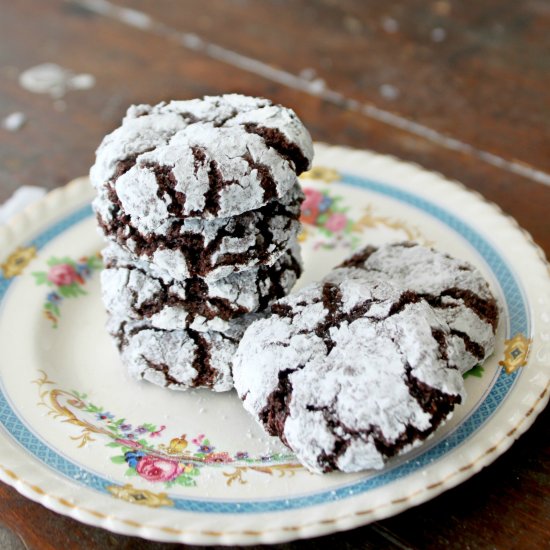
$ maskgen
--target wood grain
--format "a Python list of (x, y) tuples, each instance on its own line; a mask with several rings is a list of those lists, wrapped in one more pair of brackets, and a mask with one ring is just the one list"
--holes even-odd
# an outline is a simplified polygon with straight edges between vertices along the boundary
[[(519, 221), (545, 250), (550, 253), (549, 209), (550, 187), (535, 181), (537, 170), (550, 174), (550, 10), (543, 0), (521, 2), (489, 0), (465, 3), (407, 1), (393, 2), (279, 0), (258, 2), (239, 0), (170, 1), (120, 0), (116, 4), (144, 11), (160, 24), (154, 29), (143, 30), (91, 11), (78, 2), (22, 0), (3, 3), (0, 16), (0, 118), (18, 110), (27, 114), (28, 122), (19, 132), (0, 131), (0, 202), (21, 185), (30, 184), (53, 188), (87, 172), (100, 138), (117, 125), (128, 104), (234, 91), (267, 96), (296, 110), (318, 141), (371, 149), (417, 163), (477, 190)], [(322, 542), (341, 548), (547, 548), (550, 537), (550, 412), (546, 411), (512, 449), (473, 479), (431, 501), (398, 516), (354, 531), (325, 537)], [(171, 547), (109, 533), (55, 514), (24, 498), (10, 488), (0, 484), (0, 520), (22, 535), (29, 548), (150, 548)], [(68, 92), (62, 101), (29, 92), (20, 87), (17, 77), (24, 69), (48, 61), (96, 77), (94, 89)], [(182, 46), (180, 33), (193, 33), (205, 42), (261, 62), (297, 79), (288, 84), (245, 65), (239, 68), (209, 51)], [(365, 105), (398, 116), (399, 124), (364, 112)], [(321, 540), (282, 544), (281, 548), (317, 548)], [(445, 29), (444, 41), (435, 42), (433, 36), (434, 29)], [(515, 166), (527, 166), (525, 178), (514, 171)], [(431, 134), (416, 130), (415, 125), (435, 131)], [(495, 161), (488, 153), (505, 162), (500, 169)]]
[[(395, 112), (481, 149), (550, 169), (549, 143), (550, 139), (550, 58), (542, 52), (550, 53), (550, 10), (540, 2), (517, 2), (513, 0), (487, 0), (471, 3), (431, 2), (412, 0), (398, 2), (324, 1), (316, 3), (300, 0), (246, 3), (246, 9), (235, 9), (235, 2), (213, 0), (206, 9), (198, 2), (165, 2), (155, 10), (155, 18), (174, 28), (194, 33), (234, 51), (269, 63), (297, 75), (313, 69), (316, 78), (321, 78), (327, 86), (349, 97)], [(122, 4), (151, 13), (146, 0), (122, 0)], [(385, 97), (380, 91), (383, 85), (393, 85), (399, 94), (395, 99)], [(436, 43), (431, 36), (435, 28), (444, 32), (444, 40)], [(387, 32), (387, 20), (394, 21), (395, 32)]]

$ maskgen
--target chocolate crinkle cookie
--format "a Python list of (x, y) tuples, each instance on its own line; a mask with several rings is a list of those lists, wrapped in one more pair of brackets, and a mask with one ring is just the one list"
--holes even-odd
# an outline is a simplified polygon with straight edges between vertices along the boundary
[(218, 392), (227, 391), (233, 389), (232, 361), (238, 343), (245, 329), (258, 316), (252, 315), (234, 321), (226, 327), (224, 332), (213, 331), (199, 332), (191, 329), (163, 330), (153, 327), (149, 321), (131, 321), (127, 319), (111, 316), (107, 324), (107, 329), (113, 338), (119, 350), (122, 361), (133, 378), (146, 381), (173, 390), (186, 390), (194, 388), (206, 388)]
[(299, 233), (301, 226), (299, 221), (300, 209), (304, 195), (297, 182), (281, 200), (272, 201), (258, 209), (243, 213), (233, 217), (210, 220), (167, 218), (157, 233), (144, 233), (137, 230), (128, 216), (121, 213), (111, 216), (104, 211), (105, 202), (100, 195), (94, 202), (99, 226), (103, 235), (138, 258), (157, 266), (165, 271), (174, 279), (182, 281), (190, 277), (201, 277), (211, 281), (261, 265), (271, 265), (279, 259)]
[(274, 265), (257, 267), (210, 282), (198, 277), (188, 278), (182, 282), (174, 280), (167, 273), (151, 264), (134, 259), (132, 255), (114, 243), (110, 244), (103, 252), (105, 268), (101, 275), (102, 294), (107, 312), (116, 317), (126, 317), (133, 320), (149, 320), (153, 327), (170, 330), (181, 328), (190, 328), (200, 332), (212, 330), (225, 331), (233, 319), (246, 314), (264, 310), (274, 301), (288, 294), (302, 272), (300, 249), (295, 240)]
[(451, 342), (458, 352), (458, 368), (464, 373), (485, 360), (494, 352), (495, 337), (499, 316), (499, 308), (487, 282), (478, 269), (467, 262), (453, 257), (445, 253), (410, 242), (385, 245), (378, 248), (370, 246), (363, 249), (346, 260), (326, 277), (325, 281), (336, 282), (352, 278), (359, 278), (373, 282), (381, 280), (387, 281), (417, 297), (426, 300), (450, 328)]
[(142, 233), (158, 233), (167, 218), (226, 218), (259, 208), (272, 200), (282, 199), (296, 183), (296, 176), (310, 167), (313, 154), (312, 138), (293, 111), (264, 99), (252, 98), (233, 94), (188, 101), (174, 101), (153, 106), (143, 105), (129, 108), (120, 128), (105, 137), (96, 153), (96, 161), (90, 172), (92, 182), (98, 191), (111, 201), (111, 215), (115, 217), (120, 209), (130, 218), (134, 227)]
[(463, 380), (459, 368), (461, 359), (453, 343), (451, 329), (426, 300), (417, 295), (380, 281), (375, 283), (358, 278), (314, 284), (273, 304), (271, 317), (253, 322), (242, 337), (233, 365), (235, 387), (245, 406), (271, 435), (277, 436), (294, 451), (301, 462), (314, 472), (344, 471), (349, 472), (382, 467), (388, 458), (402, 453), (422, 442), (447, 420), (465, 395)]

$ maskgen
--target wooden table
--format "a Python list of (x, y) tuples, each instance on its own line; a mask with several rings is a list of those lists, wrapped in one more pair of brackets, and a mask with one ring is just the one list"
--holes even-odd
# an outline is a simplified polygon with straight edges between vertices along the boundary
[[(316, 140), (370, 149), (413, 161), (476, 189), (518, 220), (548, 254), (550, 250), (550, 5), (543, 0), (484, 0), (468, 2), (405, 0), (388, 2), (280, 0), (276, 1), (228, 0), (113, 0), (117, 5), (93, 0), (20, 0), (2, 3), (0, 10), (0, 118), (17, 111), (25, 113), (28, 122), (18, 131), (0, 130), (0, 202), (25, 183), (53, 188), (87, 172), (101, 137), (117, 125), (128, 104), (234, 91), (265, 96), (296, 109)], [(388, 520), (322, 540), (336, 548), (548, 548), (550, 544), (550, 413), (547, 409), (512, 449), (473, 479), (431, 501)], [(0, 520), (23, 538), (29, 548), (159, 548), (164, 545), (116, 535), (77, 523), (29, 501), (0, 483)], [(28, 92), (18, 82), (20, 72), (43, 62), (52, 62), (78, 73), (92, 74), (96, 81), (91, 89), (70, 91), (62, 98)], [(293, 543), (284, 547), (316, 548), (320, 540)]]

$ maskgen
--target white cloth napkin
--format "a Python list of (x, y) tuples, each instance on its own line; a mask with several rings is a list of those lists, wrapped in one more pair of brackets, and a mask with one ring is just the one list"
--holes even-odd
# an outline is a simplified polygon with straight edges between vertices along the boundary
[(37, 201), (44, 196), (48, 192), (45, 188), (34, 186), (22, 186), (13, 193), (13, 194), (4, 204), (0, 205), (0, 224), (6, 223), (11, 217), (22, 210), (27, 206)]

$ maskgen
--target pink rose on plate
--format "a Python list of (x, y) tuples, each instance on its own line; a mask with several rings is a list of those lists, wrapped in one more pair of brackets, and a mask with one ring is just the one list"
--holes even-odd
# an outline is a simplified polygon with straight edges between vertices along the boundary
[(325, 224), (325, 228), (332, 232), (339, 232), (343, 230), (346, 226), (348, 222), (347, 218), (346, 218), (345, 214), (341, 213), (332, 213), (328, 219)]
[(185, 467), (177, 461), (151, 456), (143, 456), (139, 462), (137, 463), (136, 470), (139, 475), (145, 479), (152, 482), (163, 481), (167, 482), (176, 478), (183, 473)]
[(305, 199), (302, 205), (302, 211), (312, 210), (316, 210), (319, 206), (322, 201), (324, 196), (321, 192), (311, 188), (304, 188)]
[(47, 275), (47, 279), (56, 285), (59, 286), (69, 285), (78, 280), (79, 280), (79, 276), (71, 265), (67, 264), (59, 264), (51, 267)]

